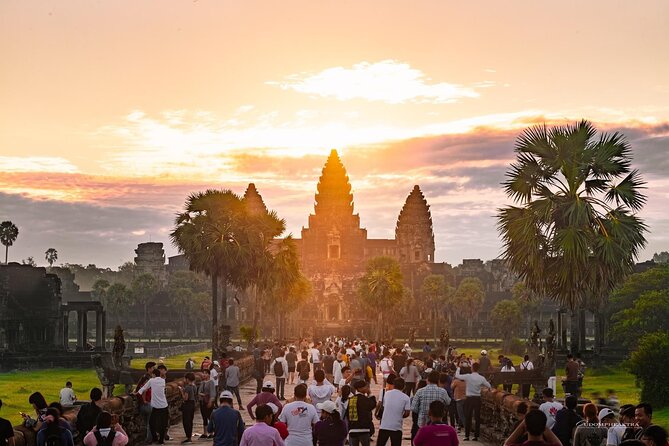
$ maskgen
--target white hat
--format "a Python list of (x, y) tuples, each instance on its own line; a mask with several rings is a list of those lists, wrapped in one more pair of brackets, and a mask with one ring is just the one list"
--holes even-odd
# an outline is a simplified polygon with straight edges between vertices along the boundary
[(425, 368), (425, 373), (428, 374), (432, 372), (434, 370), (431, 368), (427, 368), (426, 370)]
[(481, 350), (481, 355), (487, 355), (487, 350), (483, 349), (485, 350)]
[(273, 389), (275, 388), (273, 383), (271, 382), (273, 381), (265, 381), (262, 387), (268, 389)]
[(233, 399), (233, 395), (230, 391), (224, 390), (220, 395), (219, 399), (228, 399), (232, 400)]
[(316, 404), (316, 408), (320, 410), (324, 411), (328, 413), (333, 413), (337, 408), (336, 409), (336, 405), (333, 401), (329, 400), (326, 400), (325, 402), (319, 403)]
[(213, 360), (213, 365), (220, 366), (220, 365), (219, 361), (215, 360), (214, 362)]
[(598, 418), (600, 422), (605, 418), (608, 416), (613, 415), (615, 415), (615, 413), (612, 409), (608, 408), (602, 408), (599, 413)]
[(265, 404), (270, 407), (275, 415), (276, 414), (277, 414), (279, 410), (277, 406), (273, 403), (270, 402)]

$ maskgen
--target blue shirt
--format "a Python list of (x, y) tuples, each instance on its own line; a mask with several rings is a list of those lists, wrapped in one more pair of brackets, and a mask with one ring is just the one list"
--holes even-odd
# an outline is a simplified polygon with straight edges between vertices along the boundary
[(211, 415), (207, 429), (208, 432), (213, 432), (214, 436), (213, 446), (237, 446), (244, 431), (244, 423), (240, 413), (229, 406), (224, 405), (215, 410)]

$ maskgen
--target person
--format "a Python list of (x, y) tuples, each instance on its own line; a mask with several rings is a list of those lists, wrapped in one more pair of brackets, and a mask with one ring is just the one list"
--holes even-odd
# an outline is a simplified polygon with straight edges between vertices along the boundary
[(288, 363), (284, 356), (285, 352), (283, 350), (279, 350), (271, 366), (275, 375), (276, 382), (277, 396), (280, 400), (285, 400), (285, 386), (286, 380), (288, 376)]
[(184, 387), (179, 386), (183, 401), (181, 408), (182, 414), (182, 419), (184, 431), (186, 438), (181, 443), (190, 443), (193, 431), (193, 424), (195, 409), (197, 390), (196, 386), (194, 384), (195, 380), (195, 376), (193, 372), (187, 372), (184, 377), (185, 383)]
[[(77, 415), (76, 428), (82, 438), (94, 428), (98, 416), (103, 411), (99, 406), (102, 395), (102, 390), (98, 388), (93, 388), (90, 392), (90, 402), (83, 405), (80, 409)], [(150, 430), (148, 430), (149, 434)]]
[(544, 388), (542, 392), (542, 397), (544, 402), (539, 406), (539, 410), (540, 410), (546, 415), (547, 419), (547, 428), (551, 430), (555, 422), (555, 417), (558, 411), (564, 407), (561, 403), (554, 401), (554, 396), (552, 388)]
[(60, 413), (56, 408), (47, 408), (45, 413), (44, 420), (45, 427), (39, 430), (37, 434), (36, 441), (37, 446), (55, 445), (66, 446), (74, 446), (74, 442), (71, 431), (59, 425)]
[[(584, 422), (578, 425), (574, 431), (573, 439), (571, 444), (574, 446), (606, 446), (606, 442), (608, 433), (608, 427), (600, 424), (596, 405), (592, 403), (589, 403), (583, 406)], [(608, 409), (613, 414), (612, 410)]]
[(555, 423), (552, 428), (552, 430), (560, 440), (563, 446), (571, 446), (572, 434), (578, 422), (582, 420), (581, 416), (577, 414), (576, 410), (578, 399), (575, 395), (567, 395), (565, 399), (565, 406), (556, 413), (555, 418)]
[(205, 430), (210, 434), (208, 438), (213, 438), (213, 446), (237, 446), (239, 443), (245, 428), (240, 412), (232, 408), (233, 398), (232, 393), (226, 390), (221, 393), (219, 399), (219, 407), (212, 413)]
[(240, 375), (241, 375), (239, 367), (235, 364), (233, 358), (228, 358), (228, 365), (225, 370), (225, 375), (226, 389), (235, 395), (238, 403), (238, 407), (242, 410), (242, 402), (239, 389), (240, 381)]
[(323, 369), (324, 369), (326, 376), (326, 380), (330, 381), (334, 379), (334, 367), (335, 357), (334, 357), (331, 349), (327, 346), (325, 354), (322, 358)]
[(61, 389), (59, 394), (60, 404), (63, 406), (73, 406), (77, 399), (75, 394), (72, 388), (72, 382), (67, 381), (64, 388)]
[[(308, 388), (308, 395), (311, 400), (313, 405), (316, 406), (320, 403), (330, 400), (335, 392), (334, 387), (330, 383), (325, 380), (325, 372), (322, 368), (314, 372), (315, 383), (311, 384)], [(320, 410), (317, 410), (320, 417)]]
[(667, 431), (660, 426), (656, 425), (650, 425), (644, 431), (642, 435), (641, 439), (646, 446), (667, 446)]
[(429, 411), (430, 423), (425, 425), (419, 429), (413, 441), (414, 446), (458, 446), (459, 444), (457, 433), (453, 427), (443, 422), (443, 419), (446, 414), (446, 406), (441, 400), (434, 400), (429, 407)]
[(321, 369), (322, 365), (321, 364), (321, 353), (320, 349), (321, 343), (317, 342), (310, 350), (309, 352), (311, 357), (311, 363), (312, 361), (314, 367), (314, 371)]
[[(265, 369), (264, 360), (260, 351), (256, 343), (256, 347), (254, 350), (254, 363), (253, 376), (256, 380), (256, 394), (260, 393), (262, 389), (263, 384), (265, 375)], [(256, 358), (256, 352), (258, 356)]]
[(566, 377), (565, 380), (564, 389), (566, 394), (572, 394), (578, 396), (579, 382), (579, 364), (575, 360), (573, 354), (569, 353), (567, 356), (567, 362), (565, 368)]
[(314, 441), (317, 446), (343, 446), (347, 435), (347, 429), (345, 424), (342, 420), (334, 402), (327, 400), (316, 405), (316, 407), (321, 413), (320, 421), (317, 422), (314, 427)]
[(465, 440), (469, 441), (469, 435), (471, 431), (473, 418), (477, 419), (476, 420), (474, 436), (474, 441), (477, 441), (480, 434), (481, 398), (481, 387), (491, 388), (490, 384), (483, 376), (478, 373), (479, 369), (479, 364), (475, 362), (472, 366), (472, 373), (468, 374), (460, 374), (460, 368), (456, 369), (455, 377), (466, 382), (466, 396), (464, 405), (465, 417)]
[(383, 353), (383, 357), (379, 363), (379, 367), (381, 371), (383, 378), (383, 384), (385, 387), (387, 376), (394, 372), (394, 366), (392, 358), (391, 360), (391, 355), (389, 350), (385, 350)]
[(282, 439), (284, 440), (288, 437), (289, 433), (286, 424), (278, 420), (279, 408), (274, 404), (270, 402), (265, 405), (269, 406), (272, 410), (273, 414), (272, 421), (270, 425), (276, 429), (279, 433)]
[[(57, 409), (59, 413), (59, 425), (64, 428), (68, 429), (73, 435), (73, 438), (76, 433), (76, 429), (67, 419), (63, 418), (64, 408), (59, 402), (51, 402), (48, 407)], [(45, 428), (45, 425), (42, 425), (41, 429)]]
[(158, 444), (164, 444), (169, 424), (168, 404), (165, 392), (165, 380), (161, 375), (161, 371), (157, 368), (154, 372), (154, 377), (147, 381), (137, 393), (141, 395), (150, 389), (151, 391), (151, 415), (149, 420), (153, 441), (158, 441)]
[(348, 421), (349, 435), (349, 442), (350, 446), (369, 446), (371, 434), (374, 427), (372, 414), (376, 406), (376, 398), (370, 395), (370, 391), (369, 384), (363, 380), (359, 380), (354, 383), (353, 387), (355, 392), (349, 399), (346, 413), (346, 417)]
[[(458, 421), (458, 431), (461, 431), (465, 426), (465, 415), (464, 406), (466, 399), (466, 383), (461, 379), (454, 377), (451, 386), (453, 393), (453, 399), (455, 400), (457, 417)], [(470, 369), (464, 367), (461, 371), (462, 374), (466, 374), (470, 373)]]
[[(516, 412), (517, 420), (513, 427), (512, 426), (511, 433), (523, 422), (526, 415), (529, 409), (528, 403), (521, 401), (516, 408)], [(524, 443), (527, 439), (527, 434), (525, 431), (517, 440), (518, 443)]]
[(244, 430), (241, 436), (240, 446), (284, 446), (284, 442), (278, 430), (271, 426), (273, 415), (272, 409), (267, 404), (259, 405), (255, 408), (255, 414), (256, 422), (254, 426)]
[[(534, 365), (530, 359), (529, 355), (525, 354), (523, 360), (519, 367), (521, 371), (530, 371), (534, 369)], [(520, 396), (523, 398), (528, 399), (530, 394), (531, 388), (531, 384), (521, 384), (520, 389)]]
[(205, 356), (200, 366), (201, 373), (202, 371), (203, 373), (206, 369), (207, 371), (210, 369), (211, 363), (209, 356)]
[[(198, 388), (198, 392), (200, 411), (202, 419), (202, 424), (205, 428), (208, 425), (211, 414), (213, 412), (215, 399), (217, 394), (213, 383), (210, 379), (210, 374), (208, 369), (206, 369), (201, 372), (201, 381)], [(199, 439), (207, 439), (211, 437), (205, 431)]]
[[(4, 418), (0, 417), (0, 446), (14, 446), (14, 433), (11, 422)], [(3, 404), (0, 398), (0, 410)]]
[(653, 414), (652, 406), (648, 403), (642, 402), (635, 407), (635, 420), (640, 429), (636, 433), (636, 439), (642, 439), (644, 432), (648, 427), (652, 425), (652, 412)]
[(488, 355), (487, 350), (483, 349), (485, 350), (481, 350), (480, 355), (479, 362), (478, 360), (479, 366), (479, 372), (482, 373), (486, 373), (489, 371), (491, 364), (490, 359)]
[(406, 364), (401, 370), (399, 376), (405, 381), (404, 393), (410, 396), (415, 393), (416, 384), (420, 379), (420, 375), (416, 366), (413, 364), (414, 360), (413, 358), (407, 359)]
[(126, 433), (118, 421), (118, 417), (106, 411), (102, 411), (98, 416), (94, 428), (84, 437), (83, 442), (85, 446), (100, 446), (104, 445), (111, 446), (125, 446), (129, 441)]
[(339, 390), (339, 396), (336, 398), (335, 403), (340, 414), (341, 419), (344, 420), (345, 415), (348, 404), (348, 400), (351, 394), (351, 387), (348, 385), (342, 385)]
[[(151, 399), (151, 390), (149, 389), (142, 397), (140, 400), (140, 413), (146, 426), (145, 443), (149, 443), (153, 441), (153, 438), (150, 426), (151, 407), (150, 403)], [(156, 367), (156, 362), (150, 361), (145, 363), (145, 372), (139, 380), (135, 388), (134, 393), (137, 393), (139, 389), (143, 387), (145, 383), (153, 377), (153, 373)]]
[(294, 389), (294, 401), (287, 404), (279, 415), (279, 421), (284, 422), (287, 426), (289, 434), (286, 440), (286, 446), (313, 446), (313, 438), (312, 433), (313, 427), (319, 420), (318, 413), (313, 405), (306, 403), (307, 387), (305, 384), (298, 384)]
[(620, 417), (620, 424), (611, 427), (608, 432), (607, 439), (607, 446), (618, 446), (625, 440), (635, 439), (636, 432), (635, 421), (635, 406), (631, 404), (626, 404), (621, 406), (619, 411)]
[(283, 407), (281, 402), (279, 400), (274, 394), (275, 389), (274, 384), (270, 381), (266, 381), (262, 386), (261, 391), (248, 403), (246, 407), (250, 417), (253, 421), (255, 419), (254, 414), (252, 410), (254, 406), (259, 405), (266, 404), (270, 402), (274, 404), (279, 408), (279, 412), (281, 412)]
[(433, 371), (428, 374), (427, 381), (427, 385), (421, 389), (417, 390), (412, 401), (412, 412), (417, 413), (417, 424), (418, 428), (424, 426), (429, 420), (429, 406), (433, 400), (440, 400), (446, 405), (450, 405), (450, 398), (447, 392), (444, 388), (438, 386), (440, 373), (435, 371)]
[(185, 370), (188, 371), (193, 371), (195, 367), (195, 363), (192, 358), (189, 357), (185, 364)]
[(308, 361), (309, 356), (307, 351), (301, 351), (301, 360), (297, 362), (296, 367), (296, 372), (298, 376), (298, 384), (306, 384), (309, 378), (311, 368)]
[(297, 359), (297, 355), (295, 351), (295, 347), (290, 347), (288, 352), (285, 357), (288, 365), (288, 384), (294, 384), (295, 380), (295, 374)]
[(391, 446), (400, 446), (402, 441), (403, 420), (410, 415), (411, 407), (411, 402), (410, 397), (403, 392), (405, 384), (403, 379), (399, 378), (394, 378), (391, 389), (384, 392), (379, 403), (383, 408), (378, 438), (377, 441), (377, 446), (384, 446), (389, 439)]
[[(526, 446), (561, 446), (560, 440), (555, 435), (547, 426), (547, 419), (545, 413), (536, 409), (532, 409), (526, 414), (525, 418), (505, 441), (504, 446), (519, 446), (522, 444)], [(519, 443), (519, 438), (526, 433), (528, 440), (523, 443)]]
[[(501, 372), (505, 373), (514, 372), (516, 371), (511, 359), (509, 358), (505, 358), (504, 364), (501, 369)], [(503, 390), (508, 393), (511, 393), (512, 391), (513, 384), (503, 384)]]
[(333, 384), (338, 391), (339, 389), (339, 383), (343, 377), (342, 372), (343, 367), (345, 366), (345, 362), (343, 360), (343, 356), (339, 351), (336, 355), (336, 359), (333, 364)]
[(219, 360), (214, 360), (210, 366), (209, 370), (210, 372), (210, 379), (213, 383), (217, 394), (221, 389), (219, 385), (220, 385), (221, 368)]

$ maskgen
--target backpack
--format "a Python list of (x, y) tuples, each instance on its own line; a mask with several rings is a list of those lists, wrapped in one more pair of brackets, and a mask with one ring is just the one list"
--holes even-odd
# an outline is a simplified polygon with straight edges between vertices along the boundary
[(111, 446), (116, 432), (112, 429), (107, 436), (108, 437), (103, 438), (100, 433), (101, 432), (95, 431), (94, 435), (96, 439), (97, 443), (97, 446)]
[(284, 376), (283, 375), (284, 371), (283, 368), (283, 364), (280, 362), (275, 360), (273, 368), (275, 376), (278, 377)]
[(46, 446), (64, 446), (61, 436), (62, 428), (57, 428), (59, 429), (49, 432), (45, 432), (46, 436), (44, 444)]
[(299, 379), (303, 381), (307, 381), (309, 378), (310, 367), (308, 363), (305, 361), (300, 361), (298, 364)]

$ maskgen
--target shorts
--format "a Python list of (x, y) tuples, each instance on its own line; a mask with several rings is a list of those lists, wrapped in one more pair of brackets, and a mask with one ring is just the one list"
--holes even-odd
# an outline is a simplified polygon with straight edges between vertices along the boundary
[(289, 365), (288, 370), (289, 373), (294, 373), (296, 371), (296, 367), (290, 367)]

